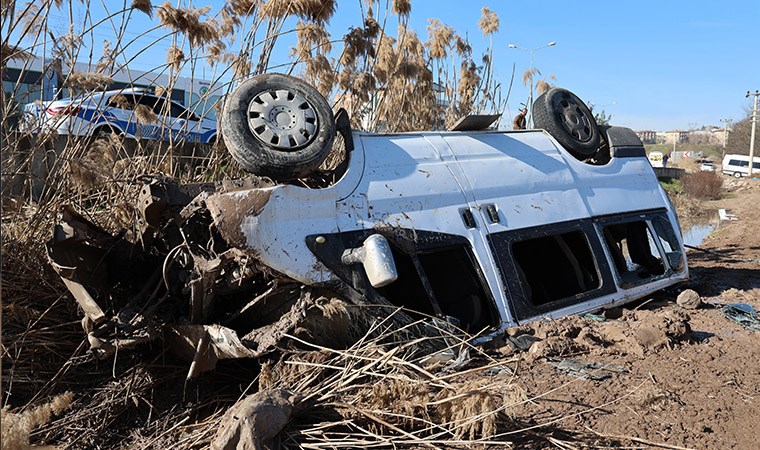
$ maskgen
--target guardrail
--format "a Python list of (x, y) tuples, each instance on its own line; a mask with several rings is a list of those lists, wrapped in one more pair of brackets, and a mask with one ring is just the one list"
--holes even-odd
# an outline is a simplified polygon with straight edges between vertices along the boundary
[(663, 168), (653, 167), (654, 172), (658, 178), (665, 178), (678, 179), (682, 177), (686, 173), (685, 169), (669, 167), (667, 168)]

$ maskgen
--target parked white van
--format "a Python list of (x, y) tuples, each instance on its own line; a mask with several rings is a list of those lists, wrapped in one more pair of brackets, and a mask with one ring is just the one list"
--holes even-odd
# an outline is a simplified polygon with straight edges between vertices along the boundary
[[(749, 155), (726, 154), (722, 163), (722, 172), (725, 174), (731, 175), (738, 178), (740, 177), (749, 175)], [(760, 157), (753, 157), (753, 175), (760, 176)]]
[(664, 154), (661, 152), (657, 151), (653, 151), (649, 153), (648, 158), (650, 163), (652, 167), (659, 168), (663, 168), (664, 166)]

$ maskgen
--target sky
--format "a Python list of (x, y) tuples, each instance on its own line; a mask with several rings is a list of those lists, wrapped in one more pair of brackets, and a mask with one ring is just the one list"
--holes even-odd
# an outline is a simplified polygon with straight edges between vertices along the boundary
[[(534, 51), (534, 65), (543, 75), (554, 74), (556, 85), (571, 90), (584, 100), (611, 115), (613, 124), (640, 130), (688, 129), (708, 125), (722, 126), (721, 119), (740, 120), (748, 115), (751, 103), (744, 93), (760, 89), (760, 0), (727, 0), (720, 2), (669, 0), (573, 1), (546, 0), (539, 2), (504, 0), (412, 0), (411, 26), (425, 39), (428, 18), (437, 18), (470, 40), (475, 55), (482, 55), (489, 43), (477, 27), (482, 7), (487, 6), (500, 17), (500, 29), (493, 37), (495, 73), (501, 82), (508, 85), (514, 64), (516, 75), (506, 114), (514, 113), (528, 97), (528, 89), (522, 86), (519, 75), (530, 66), (530, 52), (507, 47), (512, 44), (524, 49), (540, 48), (553, 41), (558, 44)], [(336, 0), (338, 8), (329, 26), (333, 39), (338, 39), (361, 20), (359, 0)], [(149, 70), (163, 62), (170, 41), (164, 38), (129, 65), (134, 69)], [(134, 37), (157, 24), (157, 19), (135, 12), (126, 37)], [(294, 42), (294, 35), (287, 35), (278, 41), (271, 63), (287, 62), (289, 48)], [(53, 15), (52, 24), (65, 32), (70, 21), (65, 11)], [(146, 46), (165, 34), (164, 30), (155, 30), (140, 38), (136, 44)], [(96, 40), (113, 38), (107, 27), (100, 27), (95, 34)], [(94, 1), (91, 13), (95, 19), (103, 15), (102, 3)], [(210, 0), (202, 3), (211, 5), (215, 12), (222, 4), (221, 0)], [(99, 42), (92, 49), (97, 54)]]

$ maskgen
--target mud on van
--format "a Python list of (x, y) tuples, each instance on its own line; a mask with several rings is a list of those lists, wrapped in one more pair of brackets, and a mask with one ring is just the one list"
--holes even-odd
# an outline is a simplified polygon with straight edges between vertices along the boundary
[[(485, 129), (491, 121), (477, 116), (461, 122), (455, 130), (380, 134), (352, 131), (345, 110), (334, 115), (323, 96), (301, 81), (285, 75), (260, 75), (241, 84), (228, 98), (221, 120), (223, 138), (231, 154), (247, 171), (287, 181), (317, 171), (338, 133), (344, 138), (346, 156), (332, 184), (315, 190), (292, 183), (268, 183), (259, 178), (221, 185), (178, 186), (156, 178), (142, 189), (136, 238), (118, 244), (71, 211), (49, 246), (52, 261), (90, 317), (105, 322), (102, 302), (88, 293), (81, 270), (73, 270), (71, 252), (86, 238), (95, 261), (128, 258), (98, 255), (122, 245), (137, 273), (149, 280), (151, 265), (161, 268), (157, 288), (165, 298), (181, 298), (183, 323), (209, 324), (220, 309), (239, 320), (250, 307), (273, 290), (250, 292), (262, 275), (332, 292), (354, 303), (395, 305), (444, 319), (466, 331), (491, 334), (524, 322), (613, 307), (688, 279), (688, 268), (676, 213), (656, 177), (638, 137), (628, 128), (598, 127), (591, 112), (578, 97), (563, 89), (553, 89), (538, 97), (532, 109), (537, 129), (511, 132)], [(236, 342), (238, 355), (256, 356), (250, 345), (235, 338), (266, 324), (260, 313), (225, 338)], [(220, 299), (244, 296), (239, 312)], [(278, 309), (267, 305), (267, 315)]]

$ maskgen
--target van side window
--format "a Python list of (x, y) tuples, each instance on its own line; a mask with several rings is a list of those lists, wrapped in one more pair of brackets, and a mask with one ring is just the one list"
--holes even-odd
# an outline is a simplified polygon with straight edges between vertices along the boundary
[(656, 216), (652, 219), (652, 225), (665, 253), (665, 256), (671, 268), (674, 272), (681, 272), (684, 268), (684, 262), (682, 257), (681, 248), (673, 227), (665, 215), (661, 214)]
[(633, 221), (603, 226), (603, 235), (609, 249), (618, 274), (621, 280), (621, 287), (625, 288), (640, 284), (665, 273), (665, 268), (659, 256), (659, 252), (648, 228), (646, 221), (642, 220)]
[(537, 306), (577, 295), (600, 287), (600, 280), (595, 261), (585, 235), (580, 230), (566, 233), (515, 242), (512, 249), (519, 275), (522, 279), (528, 299), (532, 305)]
[(493, 233), (487, 237), (508, 297), (512, 299), (511, 305), (514, 318), (521, 320), (534, 318), (566, 307), (570, 307), (607, 294), (612, 294), (617, 290), (611, 269), (607, 261), (605, 250), (594, 223), (589, 219), (572, 221)]
[(437, 249), (430, 249), (410, 254), (402, 251), (392, 244), (392, 250), (399, 277), (397, 281), (376, 290), (393, 304), (434, 316), (445, 316), (455, 319), (455, 323), (464, 330), (475, 333), (498, 323), (498, 315), (494, 310), (490, 298), (486, 295), (480, 275), (474, 265), (474, 259), (467, 247), (460, 245)]

